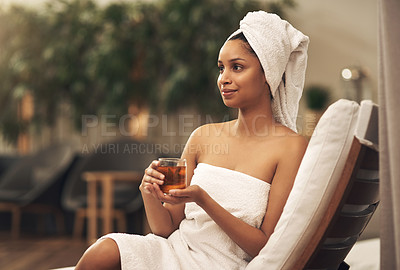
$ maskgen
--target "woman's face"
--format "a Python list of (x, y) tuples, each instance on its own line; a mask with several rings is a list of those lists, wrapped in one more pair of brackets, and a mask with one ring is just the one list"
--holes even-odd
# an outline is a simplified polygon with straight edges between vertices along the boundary
[(222, 96), (224, 102), (226, 106), (234, 108), (243, 108), (255, 105), (262, 100), (269, 99), (269, 88), (267, 84), (258, 58), (247, 49), (244, 42), (240, 40), (232, 40), (225, 43), (225, 45), (221, 48), (218, 60), (218, 65), (220, 74), (217, 80), (217, 84)]

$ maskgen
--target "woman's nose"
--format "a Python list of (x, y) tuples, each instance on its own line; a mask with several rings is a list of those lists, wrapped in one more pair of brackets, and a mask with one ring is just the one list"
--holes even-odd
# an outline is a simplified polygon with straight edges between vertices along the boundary
[(229, 72), (225, 71), (219, 75), (219, 83), (223, 85), (231, 83), (231, 79), (229, 75)]

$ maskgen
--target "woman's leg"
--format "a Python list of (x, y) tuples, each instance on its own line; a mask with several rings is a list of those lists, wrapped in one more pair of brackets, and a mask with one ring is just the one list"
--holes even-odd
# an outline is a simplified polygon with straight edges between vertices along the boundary
[(79, 261), (74, 270), (87, 270), (91, 269), (102, 270), (121, 270), (120, 253), (117, 245), (115, 241), (109, 238), (105, 238), (97, 242), (88, 248)]

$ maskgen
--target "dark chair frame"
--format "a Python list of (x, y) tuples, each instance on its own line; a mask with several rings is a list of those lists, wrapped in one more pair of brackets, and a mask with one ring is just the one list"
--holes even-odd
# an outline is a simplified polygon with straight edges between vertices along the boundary
[(348, 157), (342, 174), (325, 215), (322, 219), (316, 231), (296, 264), (295, 269), (349, 269), (349, 266), (343, 261), (369, 222), (379, 203), (379, 152), (360, 143), (358, 139), (354, 137)]
[[(0, 190), (4, 188), (3, 192), (7, 193), (7, 189), (11, 191), (21, 189), (21, 192), (16, 196), (7, 196), (0, 199), (0, 212), (11, 212), (11, 233), (14, 238), (18, 238), (20, 234), (22, 213), (27, 212), (37, 214), (53, 214), (55, 218), (56, 223), (59, 233), (65, 233), (64, 219), (64, 215), (60, 207), (53, 202), (47, 202), (44, 196), (49, 193), (54, 192), (55, 187), (59, 186), (65, 172), (69, 169), (75, 154), (72, 144), (66, 143), (59, 143), (47, 147), (37, 152), (20, 158), (11, 164), (11, 166), (1, 175), (0, 184)], [(35, 182), (32, 169), (43, 168), (50, 171), (46, 176), (41, 177), (39, 182)], [(63, 156), (58, 156), (59, 160), (51, 156), (58, 151)]]

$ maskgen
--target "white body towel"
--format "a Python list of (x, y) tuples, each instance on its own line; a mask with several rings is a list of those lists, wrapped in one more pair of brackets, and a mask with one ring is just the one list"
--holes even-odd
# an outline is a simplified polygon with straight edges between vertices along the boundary
[[(223, 230), (212, 220), (204, 210), (194, 203), (187, 203), (185, 209), (185, 218), (181, 223), (179, 229), (172, 233), (168, 239), (151, 234), (144, 236), (116, 233), (110, 234), (103, 237), (112, 238), (118, 245), (121, 257), (122, 270), (141, 269), (169, 269), (173, 270), (180, 269), (230, 269), (244, 269), (251, 258), (225, 234)], [(270, 187), (268, 183), (243, 173), (203, 163), (199, 163), (190, 184), (201, 186), (215, 200), (223, 207), (235, 216), (255, 227), (259, 228), (265, 215)]]

